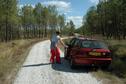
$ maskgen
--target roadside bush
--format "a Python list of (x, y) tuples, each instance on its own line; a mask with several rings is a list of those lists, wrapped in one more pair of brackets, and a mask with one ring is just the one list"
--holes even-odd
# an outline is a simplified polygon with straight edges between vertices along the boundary
[(113, 72), (120, 77), (124, 77), (126, 69), (125, 64), (122, 60), (118, 59), (117, 59), (113, 60), (113, 61), (111, 65), (112, 70), (113, 68), (112, 72)]
[(120, 77), (126, 77), (126, 66), (125, 68), (126, 60), (126, 41), (122, 40), (124, 41), (111, 40), (106, 42), (108, 43), (108, 44), (111, 51), (112, 51), (112, 55), (113, 59), (111, 66), (112, 70), (113, 73)]
[(119, 58), (124, 58), (125, 60), (126, 56), (126, 47), (119, 47), (115, 53)]

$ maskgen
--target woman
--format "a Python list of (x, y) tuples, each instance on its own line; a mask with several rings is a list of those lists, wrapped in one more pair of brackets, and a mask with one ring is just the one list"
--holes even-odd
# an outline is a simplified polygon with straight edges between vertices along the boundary
[(59, 35), (60, 35), (60, 32), (58, 31), (56, 31), (56, 34), (52, 35), (51, 40), (51, 47), (50, 45), (51, 51), (51, 55), (50, 62), (53, 63), (54, 63), (54, 59), (56, 56), (56, 63), (62, 64), (61, 63), (60, 54), (60, 50), (58, 46), (59, 41), (65, 48), (65, 45), (63, 41), (62, 40)]

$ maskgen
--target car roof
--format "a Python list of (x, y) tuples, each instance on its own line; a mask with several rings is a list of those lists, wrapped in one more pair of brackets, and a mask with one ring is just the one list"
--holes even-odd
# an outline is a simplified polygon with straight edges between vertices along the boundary
[(82, 40), (86, 40), (95, 41), (96, 39), (84, 37), (80, 36), (82, 37), (74, 37), (75, 39)]

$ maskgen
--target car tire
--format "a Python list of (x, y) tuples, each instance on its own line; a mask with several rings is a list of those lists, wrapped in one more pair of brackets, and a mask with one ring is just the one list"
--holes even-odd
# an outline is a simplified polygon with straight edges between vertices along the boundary
[(63, 57), (67, 60), (68, 60), (68, 57), (67, 56)]
[(70, 65), (71, 69), (75, 69), (75, 65), (72, 59), (70, 61)]

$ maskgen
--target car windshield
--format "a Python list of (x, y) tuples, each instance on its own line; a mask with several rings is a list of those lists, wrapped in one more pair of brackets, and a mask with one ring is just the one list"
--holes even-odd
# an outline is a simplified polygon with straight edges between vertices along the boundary
[(81, 42), (81, 47), (84, 48), (89, 48), (102, 49), (108, 49), (108, 48), (104, 43), (100, 41), (90, 40), (85, 40)]

